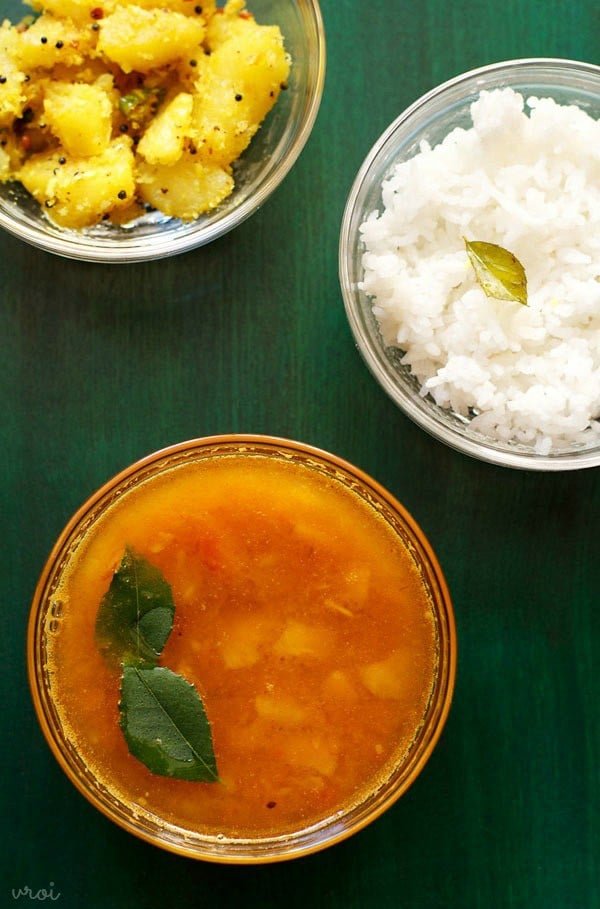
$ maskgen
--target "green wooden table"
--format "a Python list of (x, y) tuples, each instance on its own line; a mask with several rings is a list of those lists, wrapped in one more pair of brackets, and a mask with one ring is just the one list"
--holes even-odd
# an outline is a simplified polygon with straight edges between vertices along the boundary
[[(315, 131), (293, 172), (257, 215), (214, 245), (170, 260), (132, 266), (79, 265), (36, 250), (6, 234), (0, 235), (1, 534), (3, 549), (1, 655), (3, 694), (1, 707), (3, 840), (0, 906), (33, 902), (20, 888), (51, 889), (60, 908), (141, 909), (148, 907), (327, 907), (595, 909), (600, 906), (600, 557), (600, 472), (592, 470), (556, 475), (520, 473), (477, 462), (434, 441), (400, 413), (379, 388), (358, 355), (345, 319), (337, 275), (337, 241), (343, 207), (356, 171), (375, 139), (403, 108), (432, 86), (471, 67), (512, 57), (559, 56), (598, 62), (600, 16), (597, 0), (472, 0), (368, 3), (323, 0), (329, 50), (326, 89)], [(30, 599), (47, 554), (68, 518), (90, 493), (125, 465), (153, 450), (192, 437), (234, 431), (290, 436), (333, 451), (362, 467), (389, 488), (417, 518), (438, 553), (454, 599), (460, 648), (455, 701), (441, 741), (419, 780), (387, 814), (353, 838), (325, 852), (291, 863), (255, 868), (222, 867), (186, 860), (153, 848), (121, 831), (92, 808), (65, 778), (42, 738), (29, 696), (25, 662), (25, 635)], [(2, 0), (1, 12), (16, 18), (18, 2)]]

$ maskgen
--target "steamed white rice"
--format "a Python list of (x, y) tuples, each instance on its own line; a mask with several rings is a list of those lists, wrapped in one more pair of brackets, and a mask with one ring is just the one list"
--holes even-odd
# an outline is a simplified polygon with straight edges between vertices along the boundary
[[(363, 290), (371, 299), (385, 344), (403, 350), (403, 361), (419, 379), (423, 396), (430, 394), (438, 404), (469, 418), (473, 429), (498, 440), (522, 442), (543, 454), (577, 443), (588, 443), (600, 437), (600, 123), (575, 106), (562, 106), (547, 98), (524, 98), (509, 88), (482, 93), (471, 108), (473, 128), (454, 130), (434, 149), (424, 142), (413, 159), (397, 164), (383, 184), (383, 209), (372, 213), (360, 228), (365, 245)], [(529, 305), (489, 298), (479, 285), (465, 250), (464, 238), (497, 244), (513, 252), (526, 269)]]

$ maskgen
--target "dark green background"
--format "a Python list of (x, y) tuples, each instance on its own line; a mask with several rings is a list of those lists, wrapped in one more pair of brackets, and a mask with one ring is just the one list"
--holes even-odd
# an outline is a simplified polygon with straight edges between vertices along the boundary
[[(600, 21), (597, 0), (472, 0), (324, 1), (328, 47), (327, 85), (317, 125), (299, 162), (269, 202), (242, 227), (206, 248), (169, 260), (134, 266), (78, 265), (35, 250), (6, 234), (0, 235), (0, 361), (2, 421), (2, 604), (1, 608), (3, 841), (0, 906), (14, 905), (11, 889), (49, 887), (60, 893), (59, 907), (126, 909), (153, 907), (336, 907), (594, 909), (600, 906), (599, 528), (600, 474), (594, 470), (553, 475), (522, 473), (478, 463), (437, 443), (403, 416), (380, 390), (359, 357), (347, 326), (337, 278), (337, 241), (343, 207), (357, 169), (376, 138), (404, 107), (436, 84), (468, 68), (518, 56), (562, 56), (598, 63)], [(292, 437), (330, 450), (352, 461), (389, 487), (416, 517), (438, 553), (453, 595), (459, 636), (459, 669), (453, 709), (439, 745), (421, 776), (404, 798), (372, 826), (329, 851), (292, 863), (258, 868), (225, 868), (178, 858), (133, 839), (96, 812), (67, 781), (43, 740), (30, 701), (25, 668), (25, 633), (30, 600), (45, 559), (64, 523), (91, 492), (130, 462), (158, 448), (193, 437), (230, 431), (262, 432)], [(3, 2), (1, 13), (16, 16), (19, 4)]]

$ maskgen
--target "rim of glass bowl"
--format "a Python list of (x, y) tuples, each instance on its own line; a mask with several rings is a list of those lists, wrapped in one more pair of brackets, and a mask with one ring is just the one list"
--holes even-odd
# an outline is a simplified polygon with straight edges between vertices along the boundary
[[(457, 644), (453, 608), (444, 575), (429, 541), (416, 521), (393, 495), (361, 469), (331, 453), (297, 441), (264, 435), (228, 434), (189, 440), (154, 452), (121, 471), (88, 498), (68, 522), (49, 555), (36, 588), (30, 612), (27, 643), (28, 675), (36, 714), (50, 749), (71, 782), (97, 809), (122, 828), (151, 844), (184, 856), (221, 863), (254, 864), (288, 860), (322, 850), (358, 832), (395, 803), (421, 773), (441, 734), (451, 705), (456, 672)], [(277, 455), (312, 467), (359, 491), (371, 505), (385, 514), (404, 543), (411, 548), (429, 592), (436, 622), (438, 642), (437, 673), (425, 720), (416, 735), (408, 757), (392, 777), (358, 806), (290, 835), (251, 839), (221, 839), (217, 836), (201, 836), (162, 822), (136, 806), (136, 816), (92, 775), (65, 736), (47, 684), (47, 636), (57, 630), (61, 617), (52, 596), (56, 581), (69, 555), (98, 515), (127, 489), (161, 470), (195, 459), (229, 453)]]
[[(207, 244), (221, 237), (242, 223), (258, 209), (283, 181), (299, 157), (313, 129), (323, 94), (326, 63), (326, 50), (324, 25), (318, 0), (294, 0), (294, 14), (300, 17), (307, 51), (300, 65), (305, 69), (300, 86), (296, 90), (292, 72), (288, 93), (299, 92), (294, 101), (294, 108), (275, 147), (269, 154), (258, 183), (247, 197), (240, 185), (233, 190), (241, 200), (231, 211), (224, 214), (218, 208), (191, 222), (183, 222), (156, 213), (144, 216), (130, 228), (108, 228), (104, 225), (79, 231), (61, 228), (47, 220), (34, 221), (28, 217), (27, 208), (38, 216), (38, 207), (17, 184), (11, 193), (15, 201), (9, 204), (0, 202), (0, 227), (29, 244), (63, 257), (91, 262), (132, 263), (174, 256)], [(269, 118), (260, 129), (268, 130)], [(275, 165), (270, 165), (274, 157), (278, 159)]]
[[(530, 448), (517, 444), (504, 444), (469, 432), (467, 420), (453, 415), (420, 396), (418, 383), (399, 363), (399, 352), (392, 349), (384, 350), (376, 321), (369, 301), (357, 285), (362, 276), (361, 251), (358, 229), (367, 212), (379, 206), (381, 181), (398, 156), (397, 143), (409, 149), (408, 158), (418, 149), (418, 138), (414, 138), (421, 129), (433, 124), (442, 111), (456, 107), (491, 84), (521, 87), (530, 94), (553, 87), (563, 89), (566, 95), (588, 97), (598, 109), (600, 102), (600, 66), (561, 58), (525, 58), (500, 62), (468, 71), (443, 83), (421, 96), (395, 119), (375, 142), (357, 173), (346, 204), (341, 224), (339, 254), (339, 275), (346, 314), (357, 346), (367, 366), (387, 394), (406, 415), (435, 438), (471, 457), (501, 466), (530, 470), (557, 471), (587, 468), (600, 465), (600, 438), (594, 447), (558, 451), (546, 456), (537, 454)], [(399, 371), (406, 382), (398, 382)]]

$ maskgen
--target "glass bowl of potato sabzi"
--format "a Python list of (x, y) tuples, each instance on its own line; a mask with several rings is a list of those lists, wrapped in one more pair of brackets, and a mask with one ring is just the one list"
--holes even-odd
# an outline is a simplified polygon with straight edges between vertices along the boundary
[(320, 105), (325, 71), (325, 46), (322, 19), (317, 0), (229, 0), (221, 7), (212, 0), (33, 0), (32, 14), (15, 23), (6, 19), (0, 26), (0, 226), (29, 243), (65, 257), (100, 262), (134, 262), (174, 255), (205, 244), (230, 231), (258, 209), (291, 169), (310, 135)]

